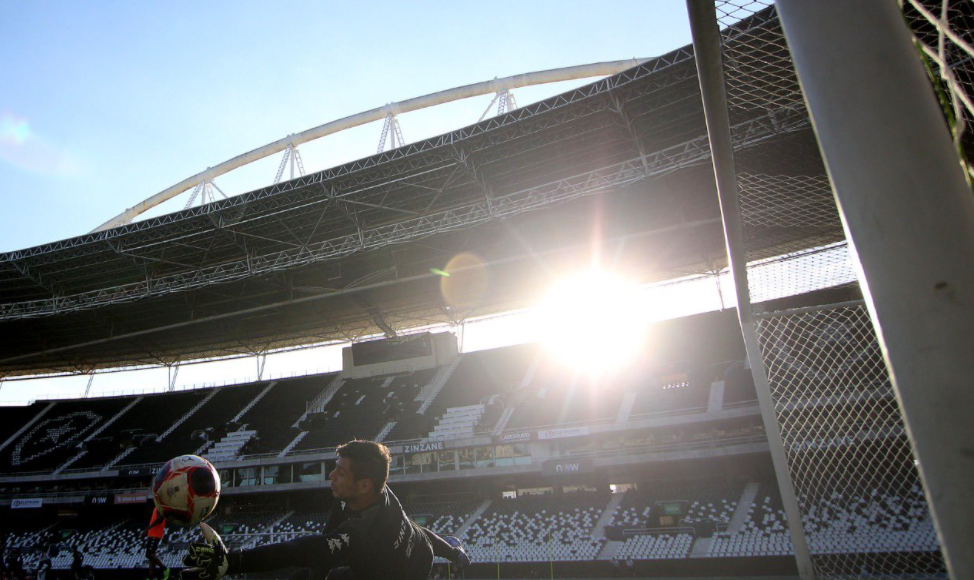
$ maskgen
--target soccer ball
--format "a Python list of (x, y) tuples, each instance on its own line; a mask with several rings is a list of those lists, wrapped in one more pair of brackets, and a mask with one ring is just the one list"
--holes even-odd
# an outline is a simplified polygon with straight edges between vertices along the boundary
[(215, 509), (221, 490), (221, 483), (219, 475), (211, 463), (205, 459), (194, 455), (184, 455), (172, 459), (165, 464), (155, 476), (152, 487), (154, 504), (166, 521), (179, 526), (191, 526), (197, 524), (209, 516)]

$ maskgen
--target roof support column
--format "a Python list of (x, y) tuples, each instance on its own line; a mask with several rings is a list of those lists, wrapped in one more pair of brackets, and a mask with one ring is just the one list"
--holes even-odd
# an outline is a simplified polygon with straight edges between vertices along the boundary
[(970, 356), (971, 330), (974, 326), (974, 197), (967, 185), (943, 117), (896, 2), (883, 0), (837, 1), (778, 0), (778, 8), (853, 255), (857, 257), (861, 285), (919, 463), (919, 470), (951, 578), (974, 579), (974, 550), (969, 549), (974, 531), (974, 507), (968, 493), (974, 477), (974, 389), (969, 385), (974, 374), (974, 357)]
[(810, 554), (778, 424), (751, 306), (747, 277), (742, 223), (727, 104), (721, 52), (721, 43), (714, 0), (687, 0), (687, 4), (702, 100), (706, 119), (730, 268), (737, 296), (738, 312), (748, 360), (752, 373), (776, 477), (789, 528), (799, 574), (802, 580), (810, 580), (815, 577)]

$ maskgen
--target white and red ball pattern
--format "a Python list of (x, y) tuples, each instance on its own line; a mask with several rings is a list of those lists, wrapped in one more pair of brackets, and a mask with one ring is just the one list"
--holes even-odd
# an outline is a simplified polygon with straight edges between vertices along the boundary
[(153, 498), (156, 508), (166, 521), (179, 526), (191, 526), (197, 524), (212, 514), (215, 509), (221, 490), (221, 481), (218, 473), (211, 463), (205, 459), (194, 455), (184, 455), (172, 459), (165, 464), (156, 475), (153, 482)]

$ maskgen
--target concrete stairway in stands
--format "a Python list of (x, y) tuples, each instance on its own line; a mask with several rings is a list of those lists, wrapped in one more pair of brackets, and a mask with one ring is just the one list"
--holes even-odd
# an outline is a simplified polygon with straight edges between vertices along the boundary
[(240, 422), (247, 412), (257, 404), (277, 383), (277, 381), (270, 381), (268, 385), (236, 415), (230, 422), (236, 423)]
[(752, 505), (759, 489), (759, 484), (756, 482), (749, 482), (743, 490), (734, 513), (729, 521), (727, 531), (732, 534), (741, 530), (748, 516), (748, 512)]
[(242, 429), (228, 434), (207, 451), (205, 456), (211, 463), (230, 461), (236, 458), (240, 450), (257, 432), (253, 430), (244, 430)]
[(612, 521), (614, 516), (624, 497), (625, 493), (613, 493), (609, 501), (592, 530), (591, 535), (594, 538), (601, 538), (605, 536), (605, 527)]
[(607, 541), (595, 559), (598, 560), (612, 560), (617, 555), (619, 548), (626, 543), (622, 541), (611, 541)]
[(489, 498), (477, 507), (456, 531), (453, 535), (459, 538), (463, 537), (474, 522), (488, 509), (492, 502)]
[(394, 428), (397, 423), (396, 421), (389, 421), (383, 428), (377, 436), (376, 435), (375, 441), (382, 442), (389, 433)]
[(690, 550), (689, 557), (695, 558), (700, 557), (708, 557), (712, 545), (715, 537), (711, 536), (709, 537), (699, 537), (695, 539)]
[(429, 438), (439, 440), (454, 439), (464, 436), (472, 436), (476, 425), (486, 410), (483, 404), (448, 408), (429, 434)]
[(423, 415), (430, 406), (435, 398), (445, 385), (459, 364), (463, 355), (459, 355), (450, 364), (440, 367), (434, 377), (427, 386), (422, 389), (415, 400), (422, 400), (423, 402), (417, 412)]
[(302, 431), (279, 453), (278, 457), (285, 457), (308, 433), (308, 431)]
[(311, 409), (323, 409), (338, 391), (345, 382), (340, 374), (334, 377), (320, 394), (308, 404), (306, 410), (291, 427), (298, 428), (300, 424), (307, 416)]

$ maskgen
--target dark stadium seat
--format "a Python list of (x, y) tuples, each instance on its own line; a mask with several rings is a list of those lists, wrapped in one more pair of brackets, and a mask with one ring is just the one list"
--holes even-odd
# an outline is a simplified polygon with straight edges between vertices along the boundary
[(36, 416), (51, 403), (44, 401), (42, 402), (36, 402), (27, 406), (6, 406), (0, 407), (0, 446)]
[(81, 442), (118, 414), (121, 410), (134, 401), (134, 397), (114, 397), (109, 398), (70, 400), (60, 401), (36, 423), (2, 451), (0, 455), (0, 470), (11, 472), (52, 471), (78, 454)]
[(246, 429), (257, 431), (257, 440), (248, 447), (247, 454), (279, 453), (299, 434), (300, 430), (291, 426), (307, 411), (307, 405), (319, 395), (335, 377), (335, 373), (327, 374), (279, 380), (263, 397), (240, 418), (240, 422), (246, 425)]
[(565, 367), (561, 362), (551, 358), (543, 358), (529, 384), (512, 395), (511, 403), (515, 408), (504, 429), (515, 429), (548, 426), (559, 422), (565, 402), (565, 397), (579, 377), (579, 373)]
[(750, 369), (743, 368), (743, 363), (740, 365), (728, 370), (725, 377), (724, 400), (725, 405), (757, 400), (752, 374)]
[[(202, 447), (203, 441), (190, 437), (194, 432), (213, 429), (209, 436), (214, 438), (228, 421), (238, 413), (258, 394), (265, 383), (249, 383), (243, 385), (220, 387), (210, 400), (196, 413), (191, 416), (168, 435), (163, 441), (138, 448), (119, 462), (119, 465), (136, 465), (150, 463), (162, 463), (180, 454), (194, 453)], [(213, 391), (206, 389), (206, 395)]]
[(375, 439), (388, 423), (399, 419), (436, 371), (427, 370), (413, 373), (403, 373), (356, 379), (346, 379), (340, 388), (319, 413), (310, 413), (303, 428), (308, 432), (294, 448), (295, 452), (334, 447), (354, 438)]
[(705, 373), (679, 372), (665, 374), (658, 374), (644, 377), (645, 384), (638, 391), (629, 416), (630, 420), (638, 419), (642, 416), (649, 416), (676, 411), (694, 409), (701, 411), (706, 410), (710, 396), (711, 382)]
[(109, 439), (108, 445), (96, 446), (87, 444), (85, 454), (69, 465), (71, 469), (100, 468), (115, 458), (126, 448), (139, 445), (140, 441), (150, 445), (161, 435), (205, 398), (211, 392), (207, 390), (194, 390), (174, 393), (146, 395), (115, 422), (99, 434), (99, 438)]
[(425, 438), (451, 408), (459, 409), (484, 405), (478, 410), (470, 409), (469, 419), (463, 422), (469, 424), (472, 432), (483, 432), (491, 430), (499, 417), (499, 413), (485, 414), (486, 400), (493, 396), (506, 394), (522, 380), (537, 350), (535, 345), (519, 345), (464, 354), (454, 371), (425, 412), (426, 421), (413, 420), (397, 423), (386, 439), (392, 441)]

